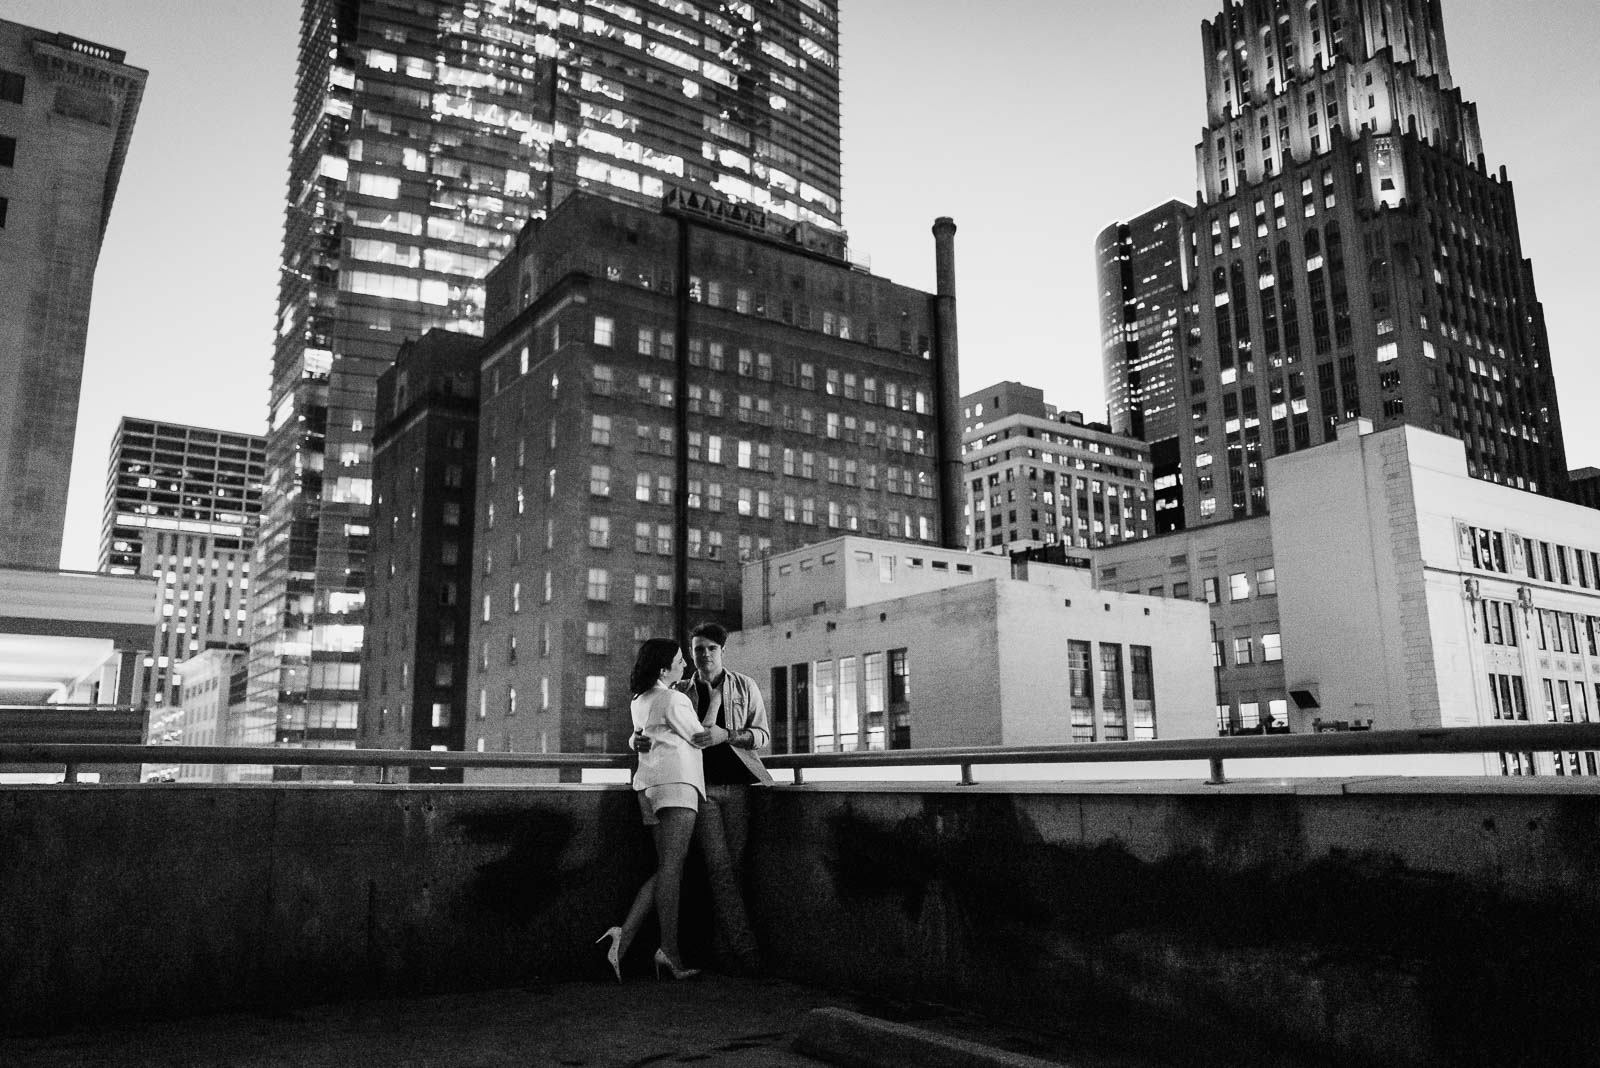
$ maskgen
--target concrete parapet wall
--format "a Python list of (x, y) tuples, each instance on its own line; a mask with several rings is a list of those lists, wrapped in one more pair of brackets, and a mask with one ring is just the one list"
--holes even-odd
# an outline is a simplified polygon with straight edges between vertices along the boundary
[(753, 896), (759, 938), (792, 976), (989, 1010), (1043, 1024), (1119, 1018), (1201, 1040), (1301, 1052), (1345, 1065), (1600, 1064), (1590, 1001), (1600, 972), (1600, 795), (1590, 783), (1436, 779), (1182, 787), (1166, 785), (876, 788), (839, 784), (764, 795), (753, 883), (785, 892)]
[[(748, 898), (769, 969), (798, 979), (978, 1007), (1040, 1023), (1125, 1014), (1219, 1041), (1251, 1040), (1319, 1050), (1344, 1063), (1470, 1064), (1593, 1063), (1591, 992), (1600, 985), (1600, 794), (1578, 782), (1408, 781), (1208, 787), (1184, 784), (805, 785), (760, 791), (753, 806)], [(55, 1029), (116, 1016), (168, 1015), (584, 977), (610, 981), (594, 938), (619, 917), (652, 861), (631, 793), (623, 787), (179, 786), (51, 786), (0, 788), (0, 1029)], [(690, 915), (688, 954), (706, 932)]]
[(362, 996), (490, 987), (546, 976), (600, 975), (604, 960), (584, 951), (600, 931), (615, 921), (650, 867), (649, 849), (631, 791), (605, 787), (518, 788), (177, 785), (0, 788), (0, 1030), (50, 1029), (126, 1015), (179, 1015), (245, 1006), (280, 1006)]

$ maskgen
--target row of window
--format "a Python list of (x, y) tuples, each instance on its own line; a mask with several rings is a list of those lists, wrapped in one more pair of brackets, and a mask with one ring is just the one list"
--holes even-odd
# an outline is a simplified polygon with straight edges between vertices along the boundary
[[(0, 103), (22, 104), (24, 98), (26, 79), (22, 74), (0, 69)], [(15, 164), (16, 141), (14, 137), (0, 135), (0, 167), (12, 168)], [(7, 220), (9, 203), (8, 197), (0, 196), (0, 229), (5, 229)]]
[(1231, 703), (1219, 703), (1215, 705), (1218, 733), (1222, 735), (1268, 731), (1287, 731), (1289, 727), (1288, 718), (1288, 703), (1286, 698), (1272, 698), (1263, 703), (1258, 700), (1241, 700), (1235, 705)]
[[(931, 396), (924, 387), (825, 366), (819, 381), (817, 363), (788, 357), (775, 358), (769, 353), (696, 337), (688, 342), (688, 362), (691, 367), (702, 367), (716, 374), (731, 373), (760, 381), (777, 381), (782, 385), (900, 411), (932, 414)], [(637, 327), (633, 346), (638, 355), (671, 361), (676, 358), (675, 331), (649, 327)], [(596, 347), (616, 349), (620, 340), (614, 317), (595, 315), (590, 338)], [(519, 373), (528, 374), (533, 356), (526, 345), (519, 354)], [(551, 326), (552, 348), (560, 348), (560, 323)], [(499, 392), (501, 385), (497, 367), (492, 392)]]
[(769, 712), (773, 752), (827, 752), (910, 748), (911, 669), (906, 648), (901, 648), (774, 667), (771, 676)]
[(1129, 645), (1127, 681), (1131, 681), (1131, 687), (1126, 686), (1121, 643), (1098, 643), (1097, 657), (1090, 641), (1069, 639), (1067, 643), (1068, 683), (1071, 740), (1079, 742), (1152, 739), (1156, 737), (1156, 716), (1151, 649), (1147, 646)]
[[(1600, 682), (1594, 683), (1594, 699), (1592, 707), (1585, 682), (1577, 679), (1543, 678), (1541, 682), (1545, 722), (1589, 722), (1600, 718)], [(1492, 719), (1529, 721), (1529, 700), (1522, 675), (1493, 672), (1487, 675)]]
[(1463, 562), (1470, 561), (1473, 568), (1505, 574), (1525, 573), (1531, 579), (1587, 589), (1600, 589), (1600, 553), (1467, 524), (1458, 524), (1458, 555)]
[[(1246, 666), (1256, 662), (1256, 640), (1250, 633), (1234, 637), (1232, 641), (1233, 665)], [(1259, 660), (1263, 663), (1282, 662), (1281, 633), (1268, 631), (1259, 637), (1260, 655)], [(1228, 666), (1224, 639), (1213, 639), (1211, 643), (1214, 668), (1224, 668)]]

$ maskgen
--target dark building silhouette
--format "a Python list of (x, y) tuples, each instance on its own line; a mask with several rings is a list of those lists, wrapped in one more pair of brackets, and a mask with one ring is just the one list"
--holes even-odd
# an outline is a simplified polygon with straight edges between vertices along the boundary
[(732, 628), (763, 617), (764, 591), (739, 588), (743, 562), (850, 532), (929, 545), (961, 546), (961, 469), (954, 337), (953, 222), (935, 225), (939, 295), (912, 290), (852, 267), (841, 245), (757, 211), (699, 197), (671, 198), (660, 212), (574, 195), (543, 221), (532, 222), (488, 280), (490, 337), (483, 350), (472, 648), (466, 745), (490, 750), (618, 751), (630, 730), (624, 682), (640, 639), (660, 634), (685, 639), (693, 622), (716, 618)]
[[(361, 665), (363, 704), (359, 743), (364, 748), (460, 750), (464, 747), (471, 605), (474, 586), (473, 545), (478, 425), (478, 338), (434, 329), (401, 347), (395, 365), (378, 378), (373, 463), (374, 488), (367, 625)], [(411, 768), (410, 781), (460, 781), (460, 773)]]
[(1484, 163), (1475, 107), (1452, 85), (1438, 0), (1380, 4), (1358, 0), (1300, 5), (1233, 4), (1202, 27), (1208, 122), (1196, 151), (1200, 202), (1194, 210), (1195, 259), (1180, 322), (1178, 421), (1184, 522), (1189, 525), (1267, 511), (1263, 458), (1331, 441), (1338, 423), (1360, 416), (1379, 429), (1408, 423), (1464, 440), (1471, 476), (1553, 496), (1565, 494), (1566, 465), (1543, 316), (1519, 241), (1512, 188), (1503, 168), (1493, 176)]
[(60, 561), (95, 268), (145, 86), (146, 71), (126, 64), (124, 51), (0, 19), (0, 380), (6, 384), (0, 391), (0, 564), (55, 569)]
[(694, 190), (745, 203), (795, 228), (840, 237), (839, 109), (835, 4), (821, 0), (762, 5), (685, 0), (664, 4), (482, 4), (465, 0), (304, 0), (271, 396), (268, 492), (254, 610), (250, 704), (277, 719), (280, 741), (308, 745), (349, 745), (356, 735), (360, 643), (331, 645), (323, 637), (364, 625), (375, 380), (392, 363), (398, 342), (436, 326), (481, 335), (485, 311), (483, 276), (511, 247), (519, 227), (580, 189), (635, 204), (656, 205), (670, 189)]

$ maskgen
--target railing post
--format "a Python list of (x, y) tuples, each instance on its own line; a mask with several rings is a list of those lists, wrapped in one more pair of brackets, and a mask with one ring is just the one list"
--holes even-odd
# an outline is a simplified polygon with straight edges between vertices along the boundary
[(78, 764), (69, 762), (65, 766), (63, 783), (76, 783), (79, 781), (78, 776)]
[(1223, 758), (1219, 757), (1209, 757), (1210, 774), (1210, 778), (1207, 780), (1208, 784), (1216, 785), (1225, 784), (1227, 781), (1224, 774), (1223, 767)]
[(391, 765), (385, 764), (380, 766), (379, 784), (395, 784), (395, 768)]
[(969, 763), (964, 763), (960, 765), (960, 783), (963, 785), (974, 785), (975, 781), (972, 770), (973, 765)]
[(804, 783), (804, 770), (801, 766), (796, 766), (792, 769), (793, 779), (793, 783), (797, 785)]

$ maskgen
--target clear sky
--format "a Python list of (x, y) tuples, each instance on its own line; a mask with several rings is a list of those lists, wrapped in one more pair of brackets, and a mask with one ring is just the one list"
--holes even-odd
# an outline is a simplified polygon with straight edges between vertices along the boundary
[[(1194, 149), (1204, 120), (1199, 24), (1219, 12), (1222, 0), (841, 0), (845, 217), (853, 249), (870, 257), (873, 272), (925, 290), (933, 287), (931, 222), (940, 214), (955, 217), (963, 392), (1008, 378), (1040, 386), (1051, 403), (1104, 418), (1092, 246), (1099, 229), (1171, 198), (1194, 201)], [(150, 76), (97, 274), (63, 564), (89, 570), (95, 562), (109, 443), (119, 417), (130, 415), (260, 433), (264, 430), (300, 4), (292, 0), (0, 0), (0, 17), (122, 48)], [(1600, 360), (1580, 309), (1600, 296), (1600, 73), (1600, 5), (1588, 0), (1442, 0), (1454, 82), (1478, 106), (1488, 164), (1506, 166), (1517, 194), (1521, 235), (1546, 313), (1571, 466), (1600, 465), (1600, 424), (1587, 411), (1600, 391)]]

